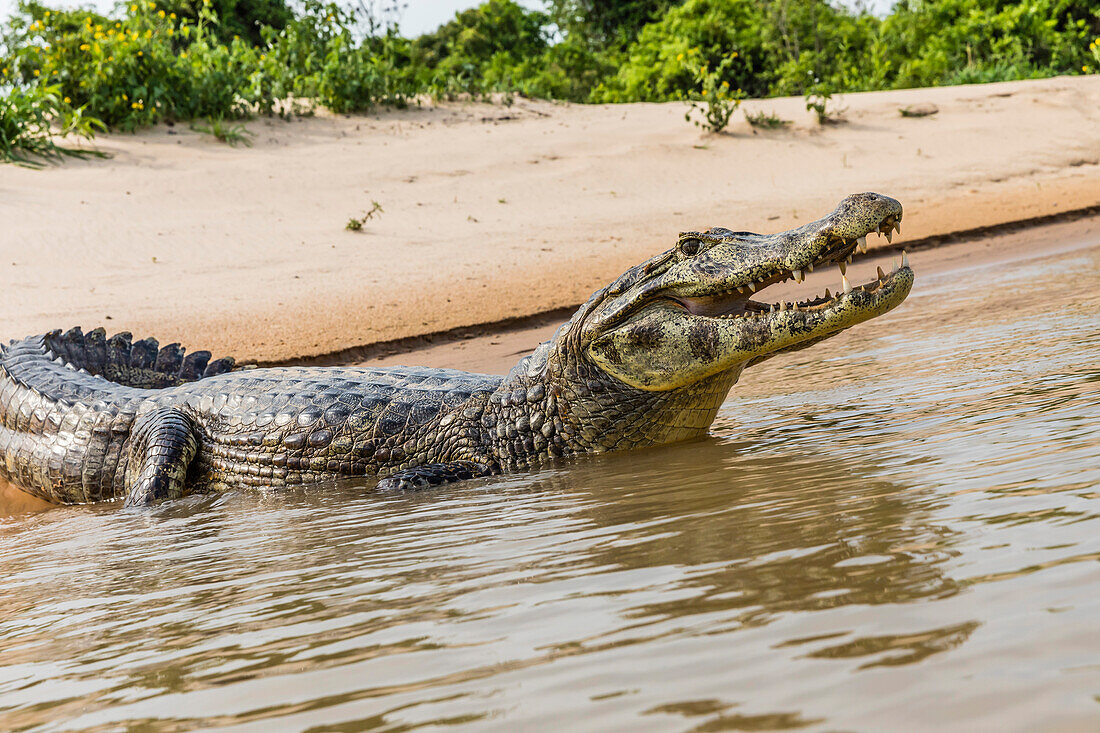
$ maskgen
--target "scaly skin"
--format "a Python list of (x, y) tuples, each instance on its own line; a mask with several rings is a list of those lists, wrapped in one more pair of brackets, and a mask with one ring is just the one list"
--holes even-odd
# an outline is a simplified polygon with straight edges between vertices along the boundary
[(844, 264), (865, 234), (900, 227), (901, 204), (875, 193), (850, 196), (828, 217), (792, 231), (767, 236), (719, 229), (682, 235), (676, 247), (634, 268), (594, 294), (555, 335), (503, 377), (427, 368), (238, 368), (230, 358), (211, 362), (206, 351), (187, 355), (175, 344), (159, 349), (152, 339), (132, 343), (128, 333), (107, 339), (104, 330), (53, 332), (0, 348), (0, 475), (32, 494), (57, 503), (83, 503), (124, 497), (130, 506), (185, 494), (248, 486), (285, 487), (353, 476), (379, 476), (381, 488), (411, 488), (534, 466), (551, 459), (666, 443), (704, 435), (742, 369), (783, 351), (802, 348), (897, 306), (908, 293), (914, 276), (907, 265), (875, 282), (793, 307), (750, 300), (751, 293), (828, 261)]

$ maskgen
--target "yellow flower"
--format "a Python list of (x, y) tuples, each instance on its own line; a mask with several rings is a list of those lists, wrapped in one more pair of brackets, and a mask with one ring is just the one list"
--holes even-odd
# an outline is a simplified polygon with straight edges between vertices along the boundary
[(728, 81), (723, 81), (721, 85), (723, 89), (724, 88), (728, 88), (729, 86), (729, 85)]
[(677, 56), (677, 61), (681, 61), (684, 59), (684, 55), (683, 53), (679, 53)]
[(124, 101), (128, 101), (128, 97), (126, 94), (122, 94), (121, 97), (123, 100)]
[(173, 12), (169, 14), (169, 18), (173, 20), (175, 20), (177, 17), (175, 13)]
[(36, 78), (37, 77), (40, 75), (40, 71), (37, 69), (36, 68), (33, 72), (33, 74)]
[(166, 17), (165, 11), (161, 10), (159, 11), (158, 12), (158, 17), (163, 19), (164, 18)]
[(707, 95), (707, 90), (705, 89), (703, 90), (702, 91), (702, 95), (705, 96)]
[(138, 57), (143, 57), (143, 51), (139, 51), (137, 54)]
[(64, 99), (64, 103), (67, 104), (71, 104), (71, 98), (67, 96), (65, 96)]
[(51, 11), (47, 10), (44, 12), (44, 16), (45, 18), (49, 18), (51, 14)]

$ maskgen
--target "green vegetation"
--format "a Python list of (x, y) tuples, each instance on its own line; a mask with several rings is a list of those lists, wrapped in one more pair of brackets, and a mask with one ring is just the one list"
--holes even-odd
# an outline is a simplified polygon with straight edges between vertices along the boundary
[(205, 124), (196, 122), (191, 125), (191, 129), (197, 132), (208, 134), (234, 148), (237, 144), (243, 144), (247, 147), (252, 147), (250, 138), (254, 136), (243, 124), (236, 124), (228, 123), (220, 116), (206, 119)]
[[(694, 74), (694, 82), (700, 89), (699, 96), (702, 101), (691, 100), (689, 110), (685, 114), (685, 119), (714, 133), (720, 133), (727, 127), (732, 115), (740, 105), (744, 95), (742, 90), (731, 91), (729, 82), (724, 79), (738, 56), (737, 52), (733, 52), (720, 63), (717, 68), (712, 70), (705, 64), (696, 67)], [(692, 120), (693, 111), (701, 114), (702, 120)]]
[(56, 139), (69, 135), (91, 139), (97, 129), (105, 129), (98, 120), (84, 116), (82, 110), (73, 109), (63, 97), (57, 85), (39, 85), (26, 89), (15, 89), (0, 99), (0, 162), (11, 162), (30, 167), (41, 167), (40, 159), (57, 160), (66, 155), (80, 157), (100, 154), (58, 145)]
[(291, 13), (285, 0), (132, 0), (109, 17), (83, 10), (54, 10), (34, 0), (25, 0), (0, 33), (0, 93), (4, 98), (6, 156), (57, 156), (49, 132), (91, 136), (100, 125), (125, 132), (163, 121), (205, 119), (244, 142), (243, 126), (228, 124), (260, 114), (305, 114), (320, 106), (340, 114), (368, 110), (380, 105), (402, 106), (428, 98), (476, 97), (496, 92), (595, 103), (683, 100), (689, 104), (688, 117), (707, 130), (723, 130), (743, 96), (801, 95), (822, 121), (836, 118), (830, 95), (853, 91), (979, 82), (1096, 72), (1100, 67), (1100, 6), (1089, 0), (901, 0), (885, 19), (820, 0), (619, 0), (550, 0), (547, 12), (530, 11), (511, 0), (491, 0), (461, 13), (432, 33), (411, 40), (367, 12), (317, 0), (306, 0)]
[(844, 108), (837, 108), (832, 98), (832, 93), (826, 88), (817, 86), (806, 93), (806, 111), (813, 111), (819, 125), (834, 124), (843, 121)]
[(746, 112), (745, 116), (750, 125), (755, 128), (774, 129), (779, 129), (791, 124), (791, 121), (780, 118), (774, 111), (768, 113), (761, 111), (762, 112), (752, 113)]
[(382, 205), (377, 201), (372, 201), (372, 208), (358, 218), (353, 217), (349, 219), (345, 226), (345, 230), (357, 232), (361, 231), (366, 222), (372, 219), (377, 215), (380, 216), (384, 211)]

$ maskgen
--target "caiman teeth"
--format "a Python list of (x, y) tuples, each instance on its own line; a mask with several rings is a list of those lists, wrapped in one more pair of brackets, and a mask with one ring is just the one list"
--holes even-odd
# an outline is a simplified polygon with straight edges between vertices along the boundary
[[(851, 239), (834, 238), (824, 252), (819, 254), (818, 259), (809, 261), (800, 267), (761, 277), (745, 284), (735, 286), (716, 294), (720, 296), (750, 295), (772, 284), (793, 280), (798, 283), (804, 282), (808, 274), (814, 270), (816, 264), (832, 261), (838, 265), (841, 275), (841, 287), (837, 293), (837, 297), (851, 292), (854, 288), (845, 276), (855, 253), (866, 254), (868, 250), (867, 234)], [(740, 311), (712, 317), (729, 319), (753, 316), (758, 313), (792, 310), (797, 310), (801, 307), (811, 307), (833, 299), (828, 288), (823, 297), (791, 304), (789, 308), (785, 302), (768, 306), (746, 299)], [(900, 218), (888, 217), (881, 221), (874, 231), (892, 243), (892, 232), (900, 232)], [(907, 254), (903, 251), (901, 267), (909, 267)], [(886, 277), (880, 266), (877, 270), (879, 282), (883, 281)], [(899, 268), (895, 261), (893, 272)]]

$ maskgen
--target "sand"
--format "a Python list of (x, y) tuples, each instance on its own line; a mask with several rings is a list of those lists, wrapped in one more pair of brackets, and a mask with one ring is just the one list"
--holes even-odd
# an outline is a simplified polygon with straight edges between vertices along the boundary
[[(898, 197), (906, 206), (903, 241), (1100, 206), (1100, 75), (974, 86), (846, 95), (846, 124), (819, 127), (798, 98), (746, 102), (746, 109), (772, 111), (795, 122), (789, 129), (755, 134), (739, 114), (727, 135), (705, 134), (683, 120), (683, 104), (581, 106), (519, 99), (512, 106), (452, 103), (364, 116), (322, 116), (296, 121), (254, 120), (254, 147), (231, 148), (179, 125), (97, 140), (109, 160), (76, 161), (38, 171), (0, 165), (0, 265), (6, 272), (0, 309), (0, 337), (13, 338), (58, 327), (101, 325), (251, 360), (275, 361), (334, 352), (366, 344), (544, 312), (576, 304), (625, 268), (672, 245), (677, 232), (715, 225), (766, 232), (786, 229), (825, 214), (849, 192), (872, 190)], [(347, 220), (370, 209), (374, 200), (385, 210), (357, 233), (344, 230)], [(899, 107), (933, 103), (939, 113), (921, 118), (901, 117)]]

